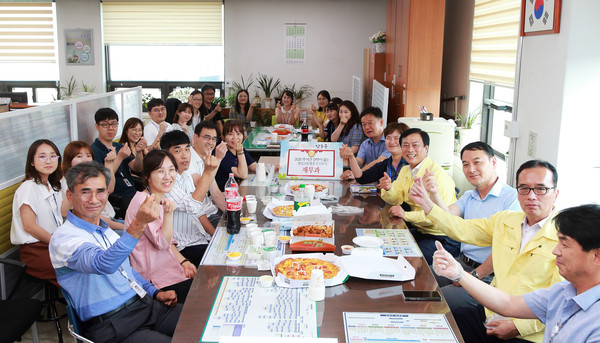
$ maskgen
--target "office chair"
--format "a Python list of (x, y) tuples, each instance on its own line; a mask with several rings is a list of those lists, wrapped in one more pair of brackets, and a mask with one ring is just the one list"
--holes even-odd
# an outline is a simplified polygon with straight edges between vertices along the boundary
[(42, 309), (42, 303), (36, 299), (12, 299), (13, 294), (15, 289), (17, 289), (24, 274), (26, 264), (20, 261), (0, 258), (0, 266), (2, 267), (0, 271), (2, 291), (6, 290), (6, 283), (7, 265), (19, 269), (18, 277), (14, 286), (5, 299), (0, 300), (0, 333), (0, 343), (10, 343), (21, 340), (21, 336), (31, 327), (32, 337), (34, 343), (39, 343), (36, 321)]
[(72, 300), (68, 292), (63, 289), (62, 290), (63, 295), (66, 300), (67, 304), (66, 309), (68, 320), (69, 321), (68, 328), (69, 333), (74, 337), (77, 343), (94, 343), (94, 342), (86, 338), (81, 335), (81, 323), (77, 315), (73, 306)]

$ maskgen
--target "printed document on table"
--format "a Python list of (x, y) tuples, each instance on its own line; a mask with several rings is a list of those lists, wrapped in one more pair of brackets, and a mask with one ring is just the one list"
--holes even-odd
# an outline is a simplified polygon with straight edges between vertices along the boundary
[[(251, 241), (247, 234), (246, 226), (242, 226), (239, 233), (232, 235), (227, 233), (226, 227), (218, 227), (215, 232), (200, 263), (202, 265), (229, 265), (252, 266), (256, 266), (260, 264), (262, 260), (260, 259), (257, 260), (249, 258), (247, 253), (248, 249), (251, 245)], [(242, 253), (240, 260), (232, 262), (227, 260), (226, 252), (235, 252), (233, 251)], [(277, 242), (277, 256), (283, 255), (285, 248), (281, 242)]]
[(459, 343), (447, 320), (444, 314), (407, 313), (379, 313), (357, 312), (343, 312), (344, 326), (346, 339), (346, 343), (383, 342), (414, 342)]
[(381, 238), (384, 242), (382, 246), (384, 256), (397, 256), (401, 255), (404, 257), (421, 257), (422, 254), (416, 242), (408, 229), (384, 229), (362, 228), (356, 228), (356, 236), (373, 236)]
[(221, 336), (252, 337), (260, 336), (265, 337), (303, 337), (314, 338), (318, 337), (316, 302), (308, 300), (308, 288), (290, 288), (272, 287), (266, 288), (259, 285), (258, 277), (241, 277), (225, 276), (222, 281), (201, 339), (202, 342), (218, 342)]

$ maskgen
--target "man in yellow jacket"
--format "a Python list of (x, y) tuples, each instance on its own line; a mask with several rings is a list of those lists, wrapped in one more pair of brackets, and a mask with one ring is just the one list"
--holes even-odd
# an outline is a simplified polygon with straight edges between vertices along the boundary
[[(495, 277), (491, 284), (511, 295), (521, 295), (542, 288), (546, 288), (562, 279), (556, 266), (556, 259), (552, 252), (558, 241), (556, 229), (551, 220), (555, 214), (554, 204), (558, 194), (556, 168), (547, 162), (538, 160), (531, 160), (521, 165), (516, 174), (518, 199), (523, 212), (503, 211), (493, 215), (489, 218), (465, 220), (444, 211), (432, 202), (421, 180), (416, 180), (410, 192), (411, 197), (424, 211), (437, 228), (451, 237), (459, 241), (480, 246), (492, 246), (492, 258)], [(466, 342), (498, 342), (497, 338), (505, 340), (542, 342), (545, 327), (538, 320), (495, 318), (494, 314), (480, 305), (478, 308), (462, 307), (453, 311), (457, 323)], [(487, 319), (486, 328), (481, 324)]]
[(411, 128), (401, 134), (400, 143), (404, 160), (409, 164), (403, 167), (393, 183), (388, 174), (384, 172), (384, 177), (380, 179), (381, 195), (384, 201), (400, 210), (401, 207), (393, 205), (401, 205), (405, 203), (410, 206), (411, 211), (402, 216), (415, 227), (410, 229), (429, 265), (432, 261), (432, 255), (436, 251), (435, 240), (440, 241), (446, 250), (454, 256), (458, 256), (460, 252), (460, 243), (450, 238), (435, 228), (429, 220), (418, 220), (424, 217), (421, 208), (409, 198), (409, 191), (415, 178), (419, 178), (426, 174), (433, 174), (437, 184), (438, 193), (443, 201), (448, 205), (453, 204), (456, 200), (455, 184), (451, 177), (440, 166), (427, 156), (429, 147), (429, 134), (417, 128)]

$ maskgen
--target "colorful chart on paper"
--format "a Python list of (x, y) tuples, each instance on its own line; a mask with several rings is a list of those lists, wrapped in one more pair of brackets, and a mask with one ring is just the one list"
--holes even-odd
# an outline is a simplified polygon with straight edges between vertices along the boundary
[(417, 342), (456, 343), (458, 341), (447, 320), (444, 314), (405, 313), (379, 313), (357, 312), (343, 312), (345, 334), (347, 343), (355, 343), (376, 342), (380, 343), (391, 342)]
[(385, 256), (396, 256), (401, 255), (404, 257), (420, 257), (422, 254), (417, 244), (411, 234), (409, 230), (403, 229), (384, 229), (362, 228), (356, 228), (356, 236), (373, 236), (381, 238), (384, 242), (382, 248)]
[(314, 338), (318, 337), (316, 302), (308, 300), (308, 288), (289, 288), (275, 287), (265, 288), (259, 285), (258, 277), (239, 277), (225, 276), (222, 281), (201, 339), (202, 342), (218, 342), (221, 336), (250, 336), (273, 337), (299, 337)]

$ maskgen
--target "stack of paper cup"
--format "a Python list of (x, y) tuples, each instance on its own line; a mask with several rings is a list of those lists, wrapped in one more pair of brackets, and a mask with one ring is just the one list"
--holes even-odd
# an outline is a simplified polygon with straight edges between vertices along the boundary
[(278, 142), (278, 134), (276, 132), (272, 132), (274, 133), (271, 133), (271, 144), (277, 144)]
[(276, 240), (276, 235), (274, 231), (267, 231), (263, 233), (265, 246), (275, 246)]
[(310, 201), (312, 201), (314, 199), (315, 189), (315, 185), (311, 184), (306, 184), (305, 187), (305, 194), (309, 200)]
[(324, 300), (325, 296), (325, 290), (323, 270), (319, 269), (313, 269), (311, 272), (311, 276), (309, 286), (308, 294), (309, 300), (314, 301), (320, 301)]
[(258, 231), (253, 231), (250, 235), (252, 245), (259, 246), (263, 244), (263, 242), (264, 242), (262, 233)]
[(266, 179), (266, 173), (265, 164), (263, 163), (258, 163), (256, 167), (256, 181), (260, 181), (258, 182), (265, 181)]
[(246, 202), (247, 210), (249, 214), (254, 214), (256, 211), (257, 205), (257, 201), (255, 197), (256, 196), (248, 195), (246, 197)]

